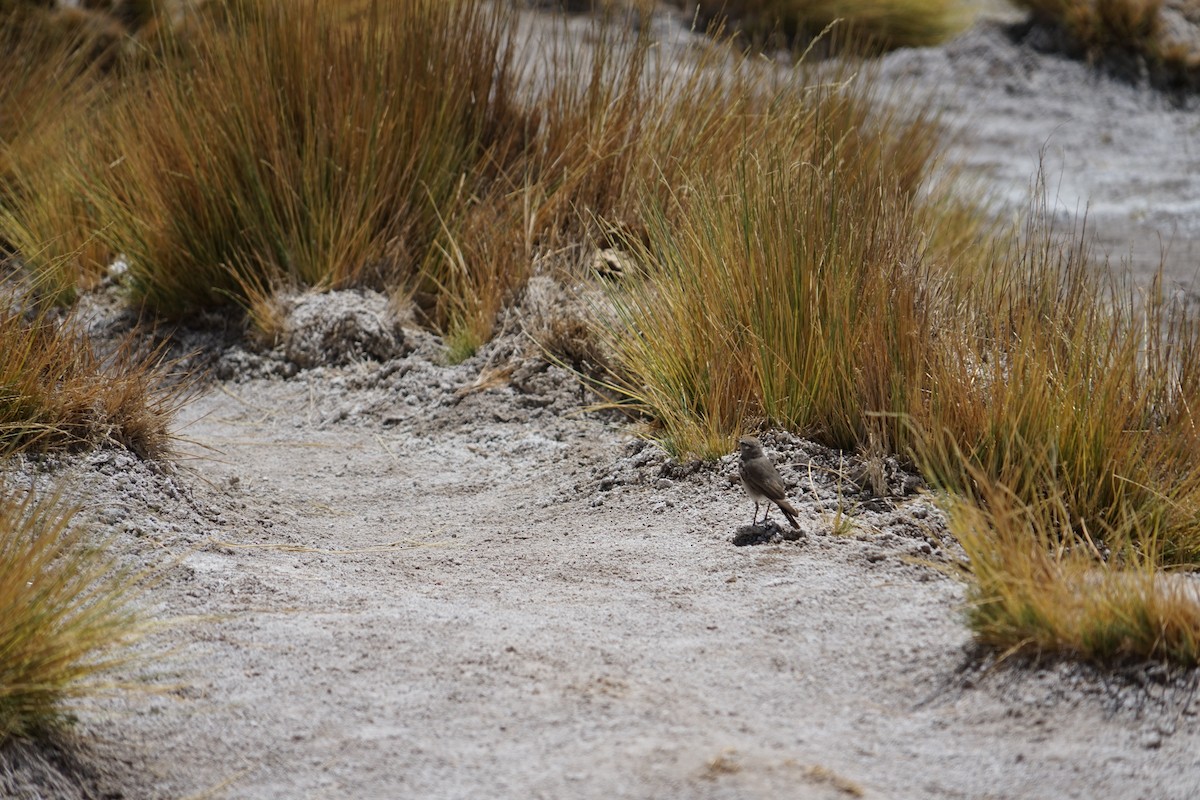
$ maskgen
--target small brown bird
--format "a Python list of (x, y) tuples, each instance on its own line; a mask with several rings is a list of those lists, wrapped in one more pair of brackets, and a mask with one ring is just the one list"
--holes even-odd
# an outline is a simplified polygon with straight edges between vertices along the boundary
[(763, 523), (767, 521), (771, 502), (775, 503), (785, 515), (793, 528), (799, 528), (795, 509), (786, 497), (786, 485), (770, 460), (765, 454), (760, 441), (756, 437), (744, 436), (739, 439), (740, 457), (739, 474), (746, 491), (755, 504), (754, 525), (758, 525), (757, 512), (760, 504), (766, 504), (767, 508), (764, 514)]

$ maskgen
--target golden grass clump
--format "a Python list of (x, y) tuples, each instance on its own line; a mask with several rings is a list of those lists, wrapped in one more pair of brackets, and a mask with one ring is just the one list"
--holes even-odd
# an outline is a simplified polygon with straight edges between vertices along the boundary
[(454, 228), (446, 223), (454, 206), (471, 203), (480, 176), (502, 168), (524, 128), (512, 105), (513, 80), (502, 13), (473, 3), (397, 2), (373, 3), (366, 18), (348, 20), (335, 3), (261, 3), (233, 14), (237, 25), (216, 24), (190, 32), (186, 69), (171, 63), (113, 100), (97, 137), (114, 145), (112, 156), (80, 163), (80, 189), (94, 208), (105, 241), (128, 257), (134, 295), (163, 313), (177, 315), (241, 298), (244, 286), (287, 284), (337, 286), (370, 281), (400, 281), (415, 275)]
[(972, 496), (959, 496), (948, 503), (950, 528), (970, 559), (963, 567), (968, 583), (968, 622), (981, 643), (1009, 653), (1063, 656), (1112, 666), (1149, 660), (1167, 661), (1189, 667), (1200, 665), (1200, 583), (1192, 575), (1163, 572), (1144, 548), (1155, 539), (1155, 532), (1142, 529), (1137, 516), (1110, 523), (1103, 545), (1073, 524), (1068, 499), (1055, 486), (1046, 487), (1042, 497), (1031, 504), (1020, 499), (1003, 484), (977, 471)]
[(849, 48), (872, 51), (935, 45), (948, 39), (965, 28), (971, 17), (969, 5), (961, 0), (700, 0), (696, 5), (700, 21), (707, 24), (727, 18), (734, 29), (745, 32), (755, 41), (766, 44), (806, 44), (837, 23), (832, 45), (834, 49)]
[(117, 569), (103, 551), (87, 543), (85, 529), (72, 523), (74, 511), (65, 508), (56, 496), (36, 501), (33, 494), (16, 492), (6, 487), (0, 495), (0, 743), (11, 737), (36, 735), (65, 718), (78, 698), (105, 691), (104, 673), (129, 661), (127, 646), (141, 634), (142, 626), (130, 606), (135, 581)]
[(713, 154), (736, 118), (725, 109), (743, 103), (733, 84), (702, 64), (694, 69), (660, 56), (643, 35), (597, 23), (599, 43), (588, 53), (571, 46), (563, 30), (545, 43), (544, 58), (515, 63), (515, 17), (510, 8), (418, 0), (381, 0), (367, 4), (252, 2), (228, 5), (189, 18), (156, 68), (127, 71), (120, 89), (109, 81), (96, 114), (80, 97), (57, 100), (72, 125), (40, 139), (39, 159), (25, 159), (8, 181), (14, 200), (0, 214), (0, 226), (47, 294), (69, 299), (76, 284), (88, 284), (118, 252), (126, 257), (133, 300), (177, 317), (234, 301), (255, 311), (280, 286), (332, 287), (363, 283), (413, 296), (428, 323), (446, 333), (454, 351), (463, 356), (491, 336), (498, 311), (521, 288), (537, 258), (641, 225), (632, 187), (655, 180), (668, 187), (683, 165)]
[[(253, 306), (280, 285), (331, 287), (365, 283), (412, 295), (428, 323), (446, 333), (456, 355), (465, 355), (492, 335), (496, 314), (524, 283), (536, 258), (641, 225), (632, 186), (673, 183), (683, 164), (698, 162), (735, 131), (738, 86), (703, 64), (692, 68), (662, 57), (642, 34), (597, 23), (598, 45), (583, 53), (562, 34), (545, 43), (544, 57), (516, 63), (516, 18), (507, 7), (408, 0), (380, 0), (366, 4), (265, 2), (232, 9), (182, 33), (178, 57), (115, 97), (96, 124), (98, 145), (72, 160), (75, 188), (98, 223), (100, 242), (127, 257), (134, 297), (171, 316), (231, 301)], [(37, 236), (28, 236), (26, 249), (36, 252)], [(714, 62), (728, 54), (714, 47)]]
[(131, 340), (103, 352), (85, 338), (71, 321), (59, 322), (42, 315), (29, 318), (17, 300), (10, 296), (0, 306), (0, 446), (4, 452), (73, 449), (119, 444), (145, 458), (163, 455), (170, 440), (166, 424), (186, 384), (167, 385), (156, 353), (141, 353)]
[(1160, 281), (1137, 292), (1119, 289), (1115, 278), (1104, 278), (1082, 243), (1084, 233), (1076, 230), (1065, 247), (1041, 211), (1034, 210), (1024, 231), (995, 253), (976, 279), (970, 308), (959, 313), (960, 329), (946, 332), (930, 375), (937, 388), (910, 416), (921, 432), (918, 460), (930, 481), (956, 492), (969, 492), (976, 469), (1008, 488), (1022, 502), (1034, 504), (1051, 488), (1060, 496), (1075, 523), (1106, 544), (1107, 531), (1121, 523), (1153, 538), (1145, 543), (1145, 555), (1157, 563), (1195, 563), (1200, 556), (1200, 452), (1193, 410), (1200, 395), (1200, 324), (1186, 309), (1163, 298)]
[(4, 146), (0, 163), (0, 176), (10, 172), (13, 157), (12, 148), (20, 143), (31, 150), (46, 131), (56, 126), (65, 106), (81, 104), (90, 86), (92, 75), (91, 62), (79, 53), (87, 39), (75, 35), (65, 36), (50, 30), (35, 17), (18, 10), (0, 11), (0, 64), (6, 79), (0, 83), (0, 100), (6, 112), (0, 116), (0, 141)]
[(725, 159), (685, 173), (681, 182), (688, 192), (667, 203), (650, 200), (648, 241), (627, 243), (647, 269), (644, 278), (614, 295), (622, 321), (607, 332), (617, 360), (616, 384), (662, 424), (664, 441), (674, 452), (717, 456), (750, 420), (766, 420), (841, 447), (864, 445), (873, 437), (888, 450), (904, 452), (904, 427), (897, 416), (911, 410), (927, 392), (937, 284), (929, 274), (944, 244), (962, 233), (937, 232), (942, 218), (966, 225), (970, 217), (934, 213), (942, 204), (922, 198), (919, 190), (934, 163), (939, 135), (927, 119), (902, 120), (875, 111), (861, 89), (833, 83), (783, 91), (759, 112), (739, 116)]

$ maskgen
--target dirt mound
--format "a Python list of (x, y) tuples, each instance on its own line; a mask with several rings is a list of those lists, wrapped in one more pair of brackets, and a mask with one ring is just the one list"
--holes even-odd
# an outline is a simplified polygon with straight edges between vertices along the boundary
[(217, 361), (216, 376), (224, 380), (252, 377), (292, 377), (301, 370), (325, 366), (338, 366), (365, 361), (386, 362), (400, 357), (408, 350), (403, 325), (406, 319), (385, 296), (373, 291), (358, 289), (326, 292), (282, 293), (272, 300), (270, 329), (251, 337), (258, 346), (237, 344), (226, 349)]

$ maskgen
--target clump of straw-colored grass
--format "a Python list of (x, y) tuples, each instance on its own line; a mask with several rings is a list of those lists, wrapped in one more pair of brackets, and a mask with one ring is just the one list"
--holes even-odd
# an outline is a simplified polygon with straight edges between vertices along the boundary
[(87, 530), (73, 524), (74, 511), (64, 507), (56, 496), (39, 499), (6, 486), (0, 496), (0, 742), (10, 737), (36, 735), (63, 721), (77, 699), (110, 689), (105, 674), (129, 661), (127, 647), (143, 630), (130, 605), (135, 580), (116, 568), (111, 558), (89, 541)]

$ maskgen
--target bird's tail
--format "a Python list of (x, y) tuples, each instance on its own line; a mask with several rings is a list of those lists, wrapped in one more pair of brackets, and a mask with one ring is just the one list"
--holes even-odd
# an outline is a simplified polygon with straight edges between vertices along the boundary
[(796, 509), (786, 500), (777, 501), (777, 504), (789, 521), (789, 522), (794, 529), (799, 529)]

